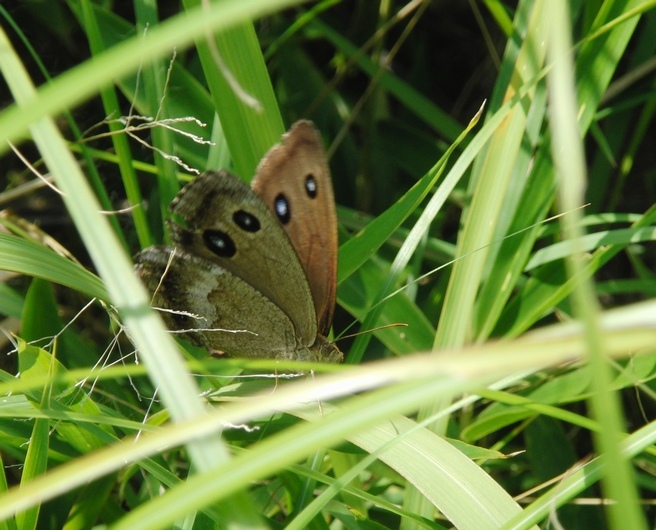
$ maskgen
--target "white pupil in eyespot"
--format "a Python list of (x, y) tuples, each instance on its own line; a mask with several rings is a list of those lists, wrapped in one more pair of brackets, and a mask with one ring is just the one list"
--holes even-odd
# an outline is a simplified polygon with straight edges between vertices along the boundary
[(317, 184), (315, 179), (313, 175), (309, 174), (306, 178), (305, 184), (307, 193), (310, 198), (312, 198), (316, 197), (317, 193)]
[(289, 223), (291, 215), (288, 202), (286, 198), (283, 194), (279, 194), (276, 198), (274, 205), (275, 211), (278, 218), (283, 224)]

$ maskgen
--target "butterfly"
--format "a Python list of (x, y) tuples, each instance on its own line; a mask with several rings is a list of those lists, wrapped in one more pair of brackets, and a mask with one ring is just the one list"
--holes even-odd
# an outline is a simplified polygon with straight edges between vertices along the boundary
[(160, 310), (168, 327), (181, 333), (183, 338), (216, 354), (235, 357), (323, 362), (340, 362), (344, 357), (337, 347), (326, 338), (332, 323), (336, 293), (337, 249), (338, 245), (336, 212), (329, 169), (319, 133), (310, 121), (298, 121), (263, 158), (250, 187), (227, 171), (208, 171), (184, 187), (169, 207), (176, 222), (171, 227), (172, 246), (151, 246), (136, 256), (136, 272), (152, 295), (152, 306)]

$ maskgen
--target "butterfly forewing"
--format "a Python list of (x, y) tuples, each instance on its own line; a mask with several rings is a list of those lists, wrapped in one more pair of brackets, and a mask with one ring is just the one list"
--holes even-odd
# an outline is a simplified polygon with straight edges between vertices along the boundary
[(338, 243), (337, 230), (337, 221), (329, 169), (320, 136), (315, 127), (309, 121), (299, 121), (282, 137), (282, 142), (270, 150), (262, 160), (252, 184), (253, 189), (262, 197), (269, 208), (281, 223), (292, 243), (304, 270), (310, 286), (317, 316), (319, 333), (326, 336), (332, 323), (336, 292), (337, 252)]

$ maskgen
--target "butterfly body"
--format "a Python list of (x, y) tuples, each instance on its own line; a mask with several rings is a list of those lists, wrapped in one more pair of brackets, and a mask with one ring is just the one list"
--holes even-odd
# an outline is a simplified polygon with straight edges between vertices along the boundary
[(153, 295), (152, 306), (160, 309), (169, 328), (182, 334), (185, 339), (214, 353), (240, 357), (337, 362), (343, 357), (337, 347), (325, 338), (331, 324), (335, 298), (337, 237), (333, 195), (327, 166), (317, 131), (309, 122), (298, 122), (264, 158), (253, 183), (255, 191), (226, 171), (208, 171), (185, 187), (171, 204), (172, 214), (184, 225), (174, 224), (171, 232), (173, 247), (150, 247), (138, 255), (136, 271)]

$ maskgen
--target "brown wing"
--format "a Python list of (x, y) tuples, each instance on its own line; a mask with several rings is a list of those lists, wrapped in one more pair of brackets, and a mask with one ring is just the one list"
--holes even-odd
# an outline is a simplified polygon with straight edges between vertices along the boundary
[(281, 143), (273, 147), (263, 158), (252, 184), (253, 190), (262, 197), (269, 208), (281, 222), (295, 249), (309, 283), (318, 322), (318, 332), (326, 336), (332, 323), (336, 293), (337, 253), (338, 247), (337, 222), (333, 192), (329, 169), (319, 133), (310, 121), (298, 121), (283, 138)]

